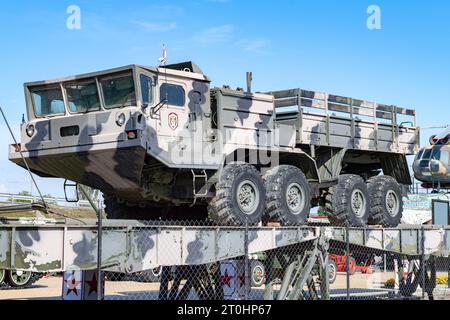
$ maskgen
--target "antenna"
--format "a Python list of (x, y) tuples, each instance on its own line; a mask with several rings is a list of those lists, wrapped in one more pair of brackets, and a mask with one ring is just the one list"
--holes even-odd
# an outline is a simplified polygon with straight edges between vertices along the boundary
[(250, 93), (251, 93), (251, 86), (253, 78), (253, 73), (251, 72), (247, 72), (247, 92)]
[[(38, 192), (44, 206), (47, 211), (48, 207), (40, 190), (36, 182), (28, 164), (25, 158), (24, 157), (21, 149), (17, 148), (18, 152), (19, 152), (24, 163), (28, 171), (33, 183), (35, 186)], [(0, 107), (0, 111), (12, 137), (16, 146), (18, 146), (18, 143), (12, 131), (8, 121), (3, 111), (3, 107)]]
[(167, 56), (166, 47), (164, 43), (163, 46), (162, 57), (158, 59), (160, 63), (160, 66), (165, 66), (167, 62)]

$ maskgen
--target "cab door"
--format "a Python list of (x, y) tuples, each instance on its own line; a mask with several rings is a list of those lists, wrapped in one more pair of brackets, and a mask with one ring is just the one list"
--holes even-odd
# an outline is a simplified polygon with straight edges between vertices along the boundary
[(185, 83), (168, 80), (170, 81), (161, 81), (157, 88), (157, 95), (159, 98), (160, 109), (156, 111), (158, 115), (157, 126), (157, 132), (159, 136), (186, 138), (190, 136), (189, 131), (189, 113), (186, 106), (187, 100), (186, 92), (187, 90)]

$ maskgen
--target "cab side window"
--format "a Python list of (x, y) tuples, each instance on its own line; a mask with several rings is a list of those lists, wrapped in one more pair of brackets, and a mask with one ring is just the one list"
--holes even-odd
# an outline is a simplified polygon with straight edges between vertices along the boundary
[(444, 151), (442, 152), (441, 153), (441, 160), (442, 164), (450, 166), (450, 153), (448, 151)]
[(141, 88), (142, 96), (142, 100), (144, 104), (149, 104), (153, 102), (152, 91), (152, 78), (149, 77), (145, 75), (140, 75)]
[(165, 83), (161, 85), (160, 90), (160, 99), (162, 100), (166, 100), (168, 104), (172, 106), (183, 107), (185, 104), (185, 91), (182, 86), (171, 84)]

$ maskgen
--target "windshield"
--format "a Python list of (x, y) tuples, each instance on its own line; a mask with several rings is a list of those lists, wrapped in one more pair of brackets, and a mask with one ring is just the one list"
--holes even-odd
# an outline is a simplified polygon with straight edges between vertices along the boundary
[(441, 156), (441, 147), (434, 147), (433, 150), (431, 158), (436, 160), (440, 160)]
[(64, 114), (65, 110), (64, 105), (64, 101), (62, 93), (59, 86), (57, 87), (31, 90), (31, 94), (35, 113), (36, 116), (41, 117), (60, 114)]
[(67, 94), (69, 109), (72, 112), (83, 112), (96, 111), (100, 110), (100, 103), (96, 81), (85, 83), (70, 84), (65, 86)]
[(431, 155), (432, 149), (428, 149), (426, 150), (425, 151), (423, 157), (423, 159), (430, 159)]
[(131, 75), (123, 75), (112, 77), (104, 78), (100, 80), (101, 85), (104, 97), (105, 107), (108, 109), (113, 108), (118, 108), (128, 106), (136, 105), (136, 98), (134, 82), (133, 76)]
[[(68, 111), (72, 113), (84, 113), (94, 111), (100, 111), (102, 107), (107, 109), (116, 108), (120, 108), (128, 106), (136, 106), (137, 102), (133, 74), (128, 72), (127, 73), (117, 74), (97, 78), (83, 79), (76, 81), (62, 83), (62, 87), (58, 84), (50, 85), (46, 87), (39, 86), (30, 88), (33, 109), (36, 117), (44, 117), (62, 115), (66, 114), (66, 103)], [(150, 87), (147, 99), (151, 100), (151, 77), (146, 84)], [(64, 95), (66, 96), (66, 101)]]
[(421, 159), (424, 152), (424, 149), (421, 149), (417, 155), (415, 159), (416, 160), (417, 160)]

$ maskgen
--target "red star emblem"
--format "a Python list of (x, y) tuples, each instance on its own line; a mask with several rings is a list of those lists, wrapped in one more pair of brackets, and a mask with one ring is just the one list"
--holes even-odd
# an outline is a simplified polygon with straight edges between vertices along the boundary
[(88, 295), (90, 295), (92, 293), (97, 293), (97, 287), (98, 283), (97, 280), (96, 275), (94, 272), (92, 280), (86, 282), (89, 286), (89, 290)]
[(77, 281), (73, 272), (71, 276), (66, 280), (65, 281), (67, 285), (67, 291), (66, 295), (68, 295), (73, 292), (74, 294), (78, 296), (77, 286), (80, 284), (80, 281)]
[(225, 273), (223, 276), (221, 276), (220, 280), (222, 285), (227, 285), (229, 288), (230, 286), (231, 277), (228, 275), (228, 271), (226, 268)]

